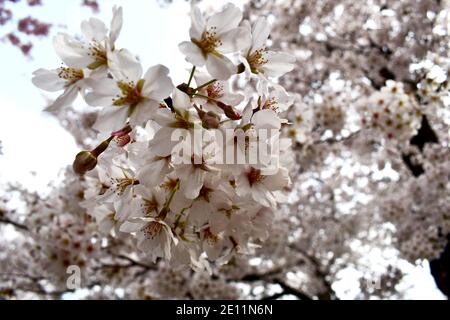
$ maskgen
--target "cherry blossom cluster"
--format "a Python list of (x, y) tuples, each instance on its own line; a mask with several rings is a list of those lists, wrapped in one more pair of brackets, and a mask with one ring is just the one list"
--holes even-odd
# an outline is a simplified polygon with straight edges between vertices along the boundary
[(421, 113), (415, 100), (403, 90), (403, 83), (397, 83), (389, 79), (385, 86), (368, 97), (359, 101), (362, 114), (362, 126), (380, 133), (385, 139), (407, 142), (411, 137), (415, 135), (420, 126)]
[[(299, 174), (294, 180), (294, 186), (304, 179), (306, 185), (314, 185), (314, 177), (334, 190), (333, 200), (336, 204), (331, 211), (339, 211), (360, 199), (373, 200), (360, 207), (372, 219), (372, 225), (379, 223), (376, 234), (386, 233), (386, 240), (391, 236), (396, 240), (392, 243), (402, 257), (413, 263), (418, 259), (435, 259), (441, 254), (448, 240), (445, 215), (446, 207), (439, 199), (446, 199), (444, 189), (435, 188), (434, 180), (442, 182), (447, 176), (445, 163), (424, 161), (430, 150), (445, 149), (449, 144), (448, 79), (448, 59), (449, 17), (448, 2), (414, 1), (389, 2), (376, 0), (363, 4), (348, 0), (320, 0), (316, 1), (292, 0), (266, 1), (250, 1), (246, 8), (249, 14), (271, 14), (285, 18), (275, 20), (272, 30), (274, 45), (280, 46), (296, 56), (301, 72), (288, 74), (279, 81), (288, 91), (296, 93), (294, 105), (286, 116), (293, 125), (284, 131), (295, 143), (297, 167)], [(350, 203), (343, 204), (342, 192), (353, 192)], [(347, 173), (351, 174), (351, 181), (347, 186), (341, 176)], [(434, 273), (437, 282), (445, 282), (445, 275)], [(302, 206), (298, 208), (304, 222), (306, 209)], [(339, 113), (332, 112), (327, 106), (339, 106)], [(395, 224), (395, 231), (390, 232), (391, 223), (383, 224), (383, 219)], [(337, 175), (333, 166), (344, 165)], [(326, 233), (333, 233), (329, 226), (322, 226)], [(382, 220), (376, 206), (382, 206)], [(349, 93), (347, 99), (341, 99), (344, 91)], [(366, 186), (359, 195), (359, 184)], [(324, 216), (328, 216), (323, 209), (316, 208)], [(324, 179), (334, 173), (333, 180)], [(342, 114), (344, 123), (335, 114)], [(320, 119), (333, 119), (331, 123)]]
[(94, 267), (99, 265), (97, 258), (101, 256), (102, 242), (93, 219), (80, 207), (83, 193), (83, 185), (77, 176), (67, 171), (63, 177), (65, 182), (58, 190), (45, 197), (28, 191), (20, 186), (13, 186), (10, 194), (19, 193), (21, 202), (27, 203), (29, 211), (27, 215), (16, 213), (6, 206), (4, 213), (0, 208), (0, 219), (4, 222), (12, 223), (20, 233), (15, 235), (21, 249), (17, 250), (15, 246), (6, 246), (5, 253), (9, 251), (10, 259), (6, 260), (6, 266), (2, 266), (2, 273), (21, 275), (13, 278), (15, 288), (19, 291), (27, 287), (29, 291), (42, 290), (42, 294), (68, 289), (66, 284), (68, 267), (75, 266), (81, 271), (82, 282), (87, 283)]
[(441, 117), (446, 115), (447, 111), (446, 99), (448, 99), (448, 90), (449, 86), (448, 77), (450, 73), (450, 61), (448, 57), (443, 57), (436, 54), (429, 54), (427, 61), (427, 63), (421, 66), (420, 71), (423, 77), (418, 86), (418, 98), (420, 99), (422, 112), (431, 118), (435, 116)]
[(407, 259), (413, 262), (419, 259), (437, 259), (448, 241), (447, 236), (450, 232), (450, 218), (448, 201), (450, 194), (450, 186), (448, 179), (450, 172), (449, 168), (450, 154), (447, 148), (439, 146), (427, 146), (424, 151), (424, 155), (416, 161), (423, 163), (426, 173), (417, 178), (411, 178), (403, 181), (401, 187), (396, 186), (396, 191), (380, 199), (383, 215), (397, 227), (396, 241), (401, 252)]
[[(194, 268), (205, 269), (210, 261), (226, 262), (235, 253), (249, 253), (267, 238), (278, 204), (286, 199), (284, 192), (290, 183), (289, 170), (292, 160), (289, 140), (280, 138), (280, 129), (288, 123), (279, 115), (292, 104), (292, 100), (285, 90), (272, 80), (293, 69), (294, 58), (286, 53), (271, 51), (266, 45), (271, 27), (265, 18), (259, 18), (252, 24), (242, 18), (242, 11), (230, 3), (217, 13), (206, 17), (196, 6), (191, 9), (192, 24), (189, 32), (190, 40), (178, 45), (181, 51), (193, 66), (187, 82), (174, 86), (167, 67), (160, 65), (152, 66), (144, 73), (139, 60), (130, 51), (115, 47), (122, 25), (122, 8), (114, 8), (112, 21), (109, 28), (100, 20), (92, 18), (80, 25), (85, 39), (78, 39), (62, 32), (54, 37), (54, 47), (63, 62), (62, 66), (54, 70), (39, 69), (34, 74), (33, 83), (46, 91), (64, 91), (47, 110), (56, 114), (71, 105), (80, 94), (89, 106), (101, 108), (93, 127), (101, 137), (109, 137), (92, 150), (79, 152), (72, 168), (82, 175), (95, 168), (100, 182), (86, 178), (87, 188), (83, 205), (94, 218), (103, 233), (113, 233), (118, 238), (131, 237), (139, 248), (154, 261), (161, 257), (177, 265), (190, 265)], [(255, 88), (244, 95), (230, 90), (230, 84), (237, 76)]]
[(285, 128), (286, 134), (296, 142), (303, 145), (308, 145), (325, 137), (334, 136), (340, 136), (343, 129), (347, 128), (348, 116), (353, 111), (351, 107), (354, 99), (350, 95), (348, 88), (337, 87), (328, 82), (322, 86), (314, 96), (303, 96), (296, 94), (293, 107), (288, 110), (287, 117), (292, 124), (291, 126)]

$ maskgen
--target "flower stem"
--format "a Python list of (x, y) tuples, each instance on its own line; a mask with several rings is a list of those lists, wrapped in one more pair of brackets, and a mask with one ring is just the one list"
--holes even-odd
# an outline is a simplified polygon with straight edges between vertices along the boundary
[(97, 157), (106, 150), (112, 140), (113, 140), (114, 136), (110, 136), (110, 137), (99, 144), (96, 148), (91, 151), (89, 152), (91, 152), (93, 156)]
[(169, 207), (177, 190), (180, 188), (180, 179), (179, 181), (178, 179), (176, 184), (170, 192), (163, 207), (159, 213), (157, 218), (164, 220), (167, 215), (168, 211), (169, 211)]
[(205, 87), (206, 87), (211, 84), (219, 80), (215, 79), (213, 79), (209, 81), (194, 89), (196, 91), (197, 91)]
[(175, 193), (180, 187), (180, 180), (178, 180), (175, 186), (170, 192), (168, 197), (164, 206), (167, 207), (169, 206), (173, 198)]
[(206, 96), (202, 94), (196, 93), (195, 93), (192, 95), (196, 96), (209, 100), (213, 101), (217, 103), (221, 102), (213, 98)]
[(196, 66), (193, 66), (192, 70), (191, 71), (190, 75), (187, 85), (189, 88), (192, 81), (196, 68)]

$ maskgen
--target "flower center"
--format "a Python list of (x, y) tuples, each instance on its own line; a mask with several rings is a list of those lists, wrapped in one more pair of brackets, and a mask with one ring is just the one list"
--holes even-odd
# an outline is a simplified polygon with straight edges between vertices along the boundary
[(175, 189), (177, 185), (178, 181), (178, 179), (170, 179), (170, 178), (159, 186), (167, 191), (171, 191)]
[(262, 182), (260, 181), (264, 180), (265, 176), (261, 174), (261, 170), (251, 167), (249, 172), (247, 172), (247, 178), (249, 182), (250, 186), (252, 186), (257, 183)]
[(107, 54), (105, 50), (103, 49), (101, 45), (96, 42), (92, 42), (89, 47), (89, 51), (88, 55), (92, 57), (95, 61), (96, 62), (94, 62), (87, 67), (92, 70), (96, 69), (101, 66), (107, 64)]
[(298, 115), (295, 117), (295, 121), (298, 123), (302, 123), (304, 119), (302, 115)]
[(157, 212), (158, 204), (155, 198), (154, 197), (151, 199), (143, 199), (144, 203), (141, 206), (145, 217), (150, 217), (153, 212)]
[(161, 233), (164, 225), (158, 222), (154, 221), (149, 223), (140, 230), (144, 233), (144, 236), (148, 239), (153, 239)]
[(211, 27), (210, 29), (205, 31), (202, 35), (202, 37), (200, 41), (196, 39), (191, 39), (193, 43), (197, 45), (202, 51), (204, 55), (208, 54), (209, 53), (216, 53), (216, 49), (222, 45), (222, 44), (221, 40), (217, 37), (216, 27)]
[(129, 106), (135, 106), (142, 101), (143, 97), (141, 96), (141, 92), (144, 82), (143, 78), (137, 82), (137, 86), (133, 81), (127, 82), (121, 81), (117, 82), (117, 85), (121, 91), (121, 95), (118, 94), (113, 100), (113, 105), (118, 106), (128, 105)]
[(268, 109), (272, 110), (276, 112), (278, 108), (278, 103), (276, 98), (272, 97), (270, 98), (269, 98), (265, 101), (263, 107), (262, 105), (262, 109)]
[(219, 238), (218, 236), (213, 233), (212, 232), (210, 228), (208, 226), (203, 232), (204, 239), (206, 240), (208, 244), (213, 245), (218, 242)]
[(131, 186), (137, 184), (137, 180), (131, 178), (127, 178), (116, 178), (114, 183), (115, 187), (116, 188), (119, 195), (122, 195), (125, 191), (128, 186)]
[(224, 92), (223, 88), (224, 90), (223, 84), (216, 82), (207, 87), (206, 89), (208, 97), (213, 99), (217, 99), (223, 96)]
[(197, 163), (200, 161), (196, 161), (195, 155), (192, 155), (191, 158), (191, 162), (194, 169), (197, 169), (205, 171), (210, 171), (205, 161), (205, 159), (202, 155), (201, 162), (202, 163)]
[(183, 114), (177, 110), (176, 109), (175, 117), (175, 121), (172, 122), (169, 126), (173, 128), (185, 129), (189, 129), (193, 128), (193, 123), (191, 123), (190, 118), (190, 114), (188, 110), (185, 110)]
[(65, 67), (62, 67), (58, 69), (58, 74), (59, 78), (60, 78), (68, 81), (67, 86), (68, 86), (84, 78), (84, 74), (83, 71), (84, 70)]
[(263, 73), (263, 71), (259, 68), (268, 62), (267, 58), (265, 58), (266, 53), (267, 54), (268, 50), (264, 47), (262, 48), (257, 50), (247, 57), (247, 60), (250, 66), (252, 72), (257, 74), (258, 73)]
[(213, 190), (214, 189), (209, 188), (205, 186), (203, 186), (200, 191), (199, 194), (199, 198), (203, 198), (206, 202), (209, 202), (210, 200), (210, 195)]

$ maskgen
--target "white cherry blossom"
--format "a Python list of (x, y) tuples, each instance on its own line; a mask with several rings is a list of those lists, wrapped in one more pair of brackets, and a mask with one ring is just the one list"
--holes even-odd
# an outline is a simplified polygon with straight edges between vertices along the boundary
[(64, 90), (64, 92), (50, 105), (46, 109), (47, 112), (58, 113), (63, 108), (71, 105), (77, 97), (79, 92), (83, 93), (86, 88), (85, 73), (82, 69), (78, 69), (66, 67), (61, 67), (54, 70), (39, 69), (34, 72), (33, 75), (32, 81), (34, 85), (41, 89), (52, 92)]
[(109, 30), (103, 22), (96, 18), (91, 18), (87, 21), (83, 21), (81, 25), (81, 30), (84, 36), (85, 40), (81, 41), (65, 33), (58, 33), (54, 39), (54, 46), (57, 53), (68, 67), (81, 69), (86, 68), (100, 72), (106, 71), (109, 63), (110, 56), (115, 49), (115, 43), (121, 31), (123, 20), (122, 8), (114, 7), (113, 14)]
[(217, 13), (206, 19), (198, 7), (194, 6), (191, 13), (192, 22), (190, 32), (191, 41), (182, 42), (179, 46), (182, 53), (186, 55), (186, 60), (196, 66), (200, 67), (205, 65), (212, 77), (222, 80), (227, 80), (231, 75), (236, 73), (236, 67), (230, 59), (225, 56), (225, 54), (236, 52), (243, 48), (248, 41), (250, 36), (247, 30), (239, 26), (242, 16), (241, 10), (229, 3), (221, 12)]
[(114, 70), (122, 66), (120, 74), (116, 72), (116, 78), (112, 79), (108, 78), (96, 80), (90, 82), (90, 92), (86, 94), (86, 101), (89, 105), (106, 107), (100, 113), (95, 128), (100, 131), (110, 131), (118, 130), (126, 124), (128, 117), (131, 125), (142, 124), (153, 117), (152, 116), (159, 107), (164, 98), (168, 97), (173, 88), (172, 80), (168, 77), (169, 70), (165, 67), (161, 65), (157, 65), (148, 69), (146, 73), (142, 76), (142, 70), (138, 62), (127, 59), (122, 59), (118, 53), (111, 67)]
[(244, 21), (244, 25), (251, 34), (251, 42), (243, 49), (244, 57), (243, 61), (249, 71), (254, 74), (261, 75), (264, 79), (270, 77), (278, 77), (293, 70), (295, 61), (295, 57), (285, 52), (278, 52), (272, 51), (267, 48), (266, 43), (269, 37), (271, 28), (269, 23), (265, 17), (259, 17), (252, 25), (246, 20)]

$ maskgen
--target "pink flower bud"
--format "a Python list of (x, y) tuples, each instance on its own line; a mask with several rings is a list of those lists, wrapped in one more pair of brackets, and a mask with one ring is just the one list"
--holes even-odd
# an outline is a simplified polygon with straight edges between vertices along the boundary
[(234, 120), (240, 120), (241, 118), (242, 117), (240, 113), (231, 106), (223, 103), (221, 102), (217, 102), (216, 105), (223, 110), (225, 114), (229, 119)]
[(116, 138), (117, 145), (121, 147), (123, 147), (129, 143), (130, 143), (131, 140), (131, 136), (128, 134), (121, 136)]

